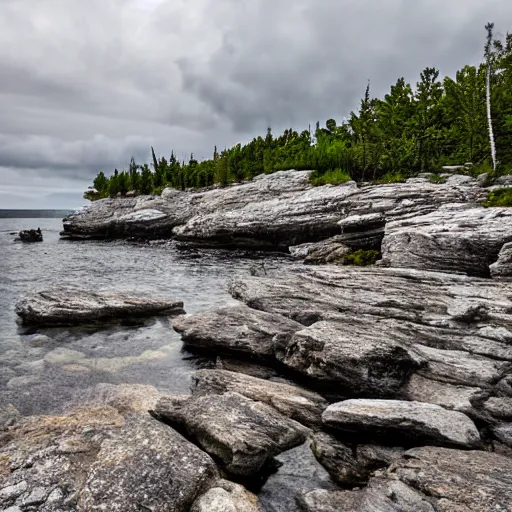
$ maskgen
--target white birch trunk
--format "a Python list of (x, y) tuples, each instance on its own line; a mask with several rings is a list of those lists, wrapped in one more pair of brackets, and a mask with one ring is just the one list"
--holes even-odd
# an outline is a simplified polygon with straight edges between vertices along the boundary
[(487, 113), (489, 132), (489, 138), (491, 151), (491, 155), (493, 166), (493, 170), (496, 171), (496, 152), (494, 136), (492, 123), (491, 106), (491, 94), (490, 87), (491, 71), (491, 67), (490, 62), (487, 67), (486, 90), (486, 95)]

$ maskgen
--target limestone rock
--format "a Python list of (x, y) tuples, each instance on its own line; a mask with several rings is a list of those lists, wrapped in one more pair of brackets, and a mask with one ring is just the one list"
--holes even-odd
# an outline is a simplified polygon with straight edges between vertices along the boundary
[[(382, 256), (381, 264), (396, 267), (455, 272), (465, 272), (471, 275), (490, 276), (489, 266), (498, 260), (498, 256), (504, 245), (512, 240), (512, 211), (507, 208), (470, 208), (465, 204), (455, 204), (445, 205), (432, 213), (420, 216), (388, 222), (382, 246)], [(500, 263), (493, 269), (499, 274)], [(506, 264), (507, 254), (506, 250), (503, 257)]]
[(311, 326), (293, 334), (286, 346), (283, 362), (291, 368), (317, 380), (329, 382), (336, 386), (339, 393), (354, 396), (366, 396), (395, 397), (412, 373), (426, 362), (410, 349), (392, 341), (377, 337), (362, 326), (353, 326), (349, 333), (343, 324), (337, 324), (330, 322), (317, 322)]
[(96, 292), (73, 289), (60, 288), (51, 290), (41, 291), (20, 300), (16, 305), (16, 313), (24, 325), (74, 325), (82, 323), (92, 323), (103, 322), (127, 318), (153, 316), (165, 314), (184, 314), (182, 302), (163, 298), (159, 299), (138, 294), (131, 294), (123, 292)]
[(473, 422), (465, 415), (461, 413), (444, 409), (436, 405), (426, 403), (391, 400), (355, 399), (334, 404), (328, 407), (323, 415), (324, 424), (345, 432), (352, 433), (360, 440), (375, 441), (381, 440), (395, 446), (402, 444), (415, 445), (431, 444), (445, 446), (455, 446), (467, 448), (477, 447), (481, 445), (480, 435)]
[(89, 472), (83, 489), (80, 494), (78, 510), (87, 511), (101, 510), (118, 511), (160, 510), (188, 512), (195, 499), (208, 488), (217, 477), (217, 470), (211, 458), (169, 427), (148, 416), (129, 419), (126, 425), (116, 438), (105, 440)]
[(404, 449), (397, 447), (387, 447), (375, 445), (349, 445), (327, 433), (319, 432), (313, 436), (311, 448), (316, 458), (329, 473), (335, 482), (344, 487), (353, 487), (366, 484), (370, 476), (375, 470), (387, 467), (395, 459), (403, 455)]
[(360, 508), (362, 496), (359, 491), (331, 491), (323, 489), (315, 489), (304, 494), (298, 498), (298, 502), (301, 509), (305, 512), (343, 512), (347, 511), (354, 512), (361, 510)]
[(212, 488), (194, 502), (190, 512), (262, 512), (258, 497), (248, 491), (242, 486), (226, 480), (219, 480)]
[(188, 511), (193, 501), (207, 490), (218, 478), (216, 466), (209, 456), (171, 429), (145, 414), (128, 413), (124, 417), (112, 407), (101, 405), (88, 405), (62, 416), (40, 416), (22, 417), (11, 414), (6, 426), (8, 436), (3, 438), (0, 444), (0, 510), (14, 510), (50, 512), (62, 512), (102, 510), (137, 511), (144, 507), (164, 511)]
[(509, 243), (504, 244), (499, 252), (497, 261), (496, 261), (490, 265), (490, 273), (493, 278), (506, 277), (512, 277), (512, 242), (507, 242)]
[(221, 395), (194, 396), (185, 399), (161, 398), (152, 413), (160, 419), (175, 426), (192, 438), (208, 453), (217, 459), (223, 468), (230, 474), (246, 477), (257, 474), (275, 455), (304, 443), (308, 430), (277, 412), (274, 408), (260, 402), (256, 402), (236, 393), (229, 392)]
[(279, 336), (284, 336), (291, 332), (303, 328), (300, 324), (278, 315), (254, 310), (243, 305), (196, 314), (181, 316), (173, 320), (173, 328), (182, 335), (183, 342), (188, 346), (209, 351), (267, 359), (273, 360), (275, 351), (274, 337)]
[(228, 392), (238, 393), (250, 399), (268, 404), (284, 415), (308, 426), (318, 425), (322, 423), (321, 417), (322, 413), (328, 406), (328, 402), (318, 394), (307, 390), (295, 385), (267, 380), (232, 372), (219, 370), (200, 370), (192, 376), (193, 386), (192, 390), (194, 394), (222, 394)]

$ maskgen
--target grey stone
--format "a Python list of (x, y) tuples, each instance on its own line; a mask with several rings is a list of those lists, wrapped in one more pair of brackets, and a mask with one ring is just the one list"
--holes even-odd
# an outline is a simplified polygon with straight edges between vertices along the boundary
[(480, 435), (473, 422), (463, 413), (447, 410), (433, 404), (392, 400), (354, 399), (334, 404), (328, 407), (323, 415), (324, 423), (329, 426), (348, 433), (354, 433), (361, 442), (378, 440), (393, 442), (395, 446), (404, 443), (420, 446), (424, 444), (429, 444), (445, 446), (455, 446), (467, 448), (477, 447), (481, 445)]
[(320, 425), (322, 421), (321, 417), (323, 412), (328, 407), (328, 402), (320, 395), (295, 385), (261, 379), (233, 372), (218, 370), (200, 370), (192, 376), (193, 385), (192, 390), (194, 394), (222, 394), (228, 392), (236, 392), (250, 399), (268, 404), (284, 415), (308, 426)]
[(512, 420), (512, 398), (508, 397), (491, 397), (483, 403), (483, 409), (496, 418), (504, 420)]
[(91, 323), (108, 321), (127, 318), (153, 316), (165, 314), (184, 314), (182, 302), (163, 298), (159, 299), (139, 294), (120, 292), (95, 292), (76, 289), (61, 288), (57, 289), (41, 291), (21, 299), (16, 305), (16, 313), (24, 325), (75, 325), (81, 323)]
[(271, 458), (280, 453), (304, 443), (308, 431), (299, 424), (280, 414), (273, 408), (265, 404), (251, 400), (237, 393), (229, 392), (221, 395), (205, 395), (176, 400), (171, 397), (163, 397), (157, 404), (153, 412), (156, 417), (177, 427), (185, 432), (187, 436), (192, 437), (208, 453), (220, 461), (221, 466), (229, 473), (245, 477), (257, 474)]
[(212, 488), (194, 502), (190, 512), (262, 512), (262, 509), (256, 496), (248, 491), (242, 486), (226, 480), (219, 480)]
[(278, 315), (254, 310), (243, 305), (195, 314), (179, 316), (173, 320), (173, 328), (182, 335), (183, 342), (188, 346), (218, 353), (226, 353), (241, 356), (249, 356), (273, 360), (275, 351), (274, 337), (279, 336), (285, 336), (289, 333), (302, 328), (300, 324)]
[(498, 259), (490, 265), (490, 273), (493, 278), (508, 277), (512, 277), (512, 242), (508, 242), (502, 246), (498, 255)]

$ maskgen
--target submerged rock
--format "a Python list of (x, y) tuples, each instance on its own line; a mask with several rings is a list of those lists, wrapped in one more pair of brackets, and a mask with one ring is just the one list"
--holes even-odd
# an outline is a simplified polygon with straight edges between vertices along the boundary
[(229, 392), (221, 395), (206, 395), (184, 398), (162, 397), (154, 408), (153, 413), (156, 417), (184, 431), (186, 435), (193, 439), (207, 452), (219, 461), (222, 468), (229, 473), (239, 477), (256, 476), (275, 455), (304, 443), (307, 431), (304, 427), (277, 412), (274, 408), (260, 402), (256, 402), (237, 393)]
[(97, 292), (60, 288), (52, 290), (42, 291), (24, 298), (17, 303), (15, 310), (23, 325), (76, 325), (82, 323), (94, 323), (138, 317), (145, 317), (166, 314), (180, 314), (184, 313), (182, 302), (168, 299), (159, 299), (139, 294), (131, 294), (123, 292)]
[(426, 444), (455, 447), (474, 448), (481, 445), (480, 435), (474, 423), (463, 413), (447, 410), (437, 405), (424, 403), (392, 400), (356, 399), (334, 404), (328, 407), (323, 414), (323, 420), (325, 424), (344, 432), (351, 433), (362, 441), (380, 441), (394, 445), (405, 443), (410, 446), (420, 446)]
[(318, 394), (288, 383), (270, 381), (232, 372), (219, 370), (200, 370), (192, 376), (193, 385), (192, 390), (194, 394), (222, 394), (228, 392), (235, 392), (253, 400), (265, 403), (273, 407), (284, 415), (308, 426), (320, 425), (322, 421), (321, 417), (323, 412), (328, 407), (328, 402)]

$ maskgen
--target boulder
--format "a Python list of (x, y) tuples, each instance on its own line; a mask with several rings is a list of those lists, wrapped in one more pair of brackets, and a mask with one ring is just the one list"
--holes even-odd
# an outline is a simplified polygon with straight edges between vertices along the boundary
[(308, 426), (320, 425), (322, 421), (321, 417), (323, 412), (328, 407), (328, 402), (320, 395), (290, 383), (272, 381), (232, 372), (220, 370), (200, 370), (192, 376), (192, 391), (194, 395), (205, 394), (222, 394), (228, 392), (238, 393), (250, 399), (268, 404), (284, 415)]
[(456, 447), (471, 448), (479, 447), (481, 443), (479, 432), (472, 421), (463, 413), (447, 410), (433, 404), (392, 400), (360, 399), (354, 399), (330, 405), (323, 414), (323, 420), (325, 425), (347, 433), (363, 442), (381, 441), (395, 446), (400, 445), (419, 446), (425, 444)]
[(194, 502), (190, 512), (262, 512), (262, 509), (256, 496), (248, 491), (242, 486), (226, 480), (219, 480), (212, 488)]
[(287, 344), (282, 361), (290, 368), (317, 380), (335, 385), (339, 394), (353, 396), (366, 396), (395, 397), (414, 371), (426, 363), (415, 351), (390, 339), (378, 337), (361, 325), (354, 325), (347, 329), (347, 324), (322, 321), (302, 330), (295, 332)]
[(43, 236), (41, 231), (39, 227), (36, 229), (24, 230), (19, 232), (18, 236), (20, 241), (28, 243), (41, 242), (43, 241)]
[(23, 417), (9, 414), (10, 418), (5, 426), (7, 435), (0, 444), (0, 510), (62, 512), (104, 510), (115, 511), (138, 511), (142, 509), (182, 512), (188, 511), (193, 502), (218, 480), (217, 468), (211, 458), (169, 427), (144, 414), (128, 413), (124, 416), (112, 407), (103, 405), (87, 405), (61, 416), (37, 416)]
[(311, 491), (300, 497), (300, 505), (305, 512), (330, 512), (334, 511), (367, 512), (456, 512), (508, 510), (512, 497), (510, 478), (512, 467), (512, 459), (492, 453), (480, 451), (466, 451), (436, 447), (423, 447), (412, 449), (406, 452), (403, 457), (395, 460), (388, 469), (371, 478), (368, 486), (360, 490), (331, 492), (324, 490)]
[(148, 416), (128, 420), (126, 425), (117, 437), (104, 441), (96, 458), (89, 471), (78, 502), (78, 510), (88, 511), (101, 510), (117, 511), (162, 510), (188, 512), (195, 499), (212, 485), (217, 476), (217, 470), (211, 458), (170, 428)]
[(206, 395), (184, 398), (162, 397), (152, 412), (156, 417), (174, 426), (196, 441), (204, 450), (215, 458), (226, 472), (239, 477), (248, 477), (258, 474), (275, 455), (304, 443), (308, 431), (299, 424), (277, 412), (274, 408), (260, 402), (256, 402), (237, 393), (229, 392), (221, 395)]
[[(468, 274), (487, 277), (490, 275), (490, 265), (496, 262), (504, 245), (512, 240), (512, 211), (508, 208), (472, 208), (465, 204), (447, 204), (432, 213), (405, 219), (399, 219), (387, 223), (385, 234), (382, 244), (382, 265), (395, 267), (452, 272), (464, 272)], [(496, 275), (500, 274), (499, 268), (506, 268), (507, 252), (504, 251), (502, 262), (493, 268)]]
[(389, 466), (393, 460), (400, 457), (404, 453), (404, 448), (360, 444), (362, 445), (346, 444), (329, 434), (322, 432), (317, 432), (313, 437), (311, 448), (317, 460), (327, 470), (334, 481), (342, 487), (354, 487), (366, 484), (373, 471)]
[(274, 360), (275, 348), (274, 338), (286, 335), (303, 327), (298, 323), (278, 315), (259, 311), (240, 305), (196, 314), (180, 316), (173, 320), (173, 328), (182, 335), (183, 342), (187, 346), (208, 351), (269, 360)]
[(507, 277), (512, 277), (512, 242), (508, 242), (503, 245), (500, 250), (497, 261), (496, 261), (490, 265), (490, 273), (493, 278)]
[(22, 299), (16, 305), (15, 311), (23, 325), (43, 325), (47, 326), (62, 325), (76, 325), (82, 323), (95, 323), (160, 315), (175, 315), (184, 313), (183, 302), (161, 298), (162, 299), (132, 293), (103, 291), (96, 292), (73, 289), (60, 288), (51, 290), (40, 291)]

